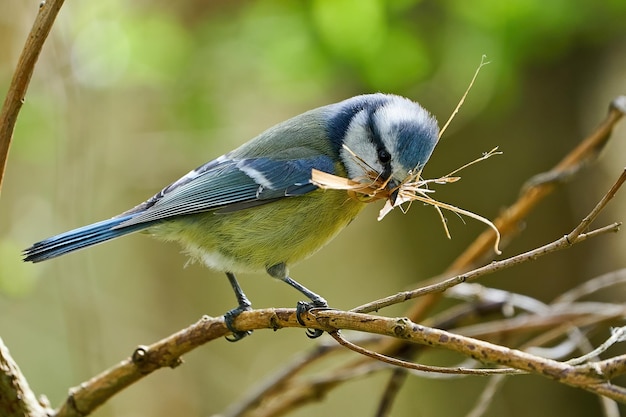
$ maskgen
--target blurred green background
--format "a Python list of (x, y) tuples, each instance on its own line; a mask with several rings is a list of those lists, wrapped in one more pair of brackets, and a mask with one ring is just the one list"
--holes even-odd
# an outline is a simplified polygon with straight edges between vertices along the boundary
[[(551, 167), (604, 117), (609, 101), (626, 90), (626, 1), (482, 0), (473, 1), (359, 0), (263, 1), (109, 1), (66, 2), (40, 58), (16, 129), (0, 203), (0, 333), (37, 394), (46, 394), (56, 406), (72, 387), (129, 355), (138, 344), (149, 344), (192, 323), (203, 314), (217, 316), (234, 306), (234, 298), (224, 276), (188, 262), (176, 246), (135, 235), (43, 264), (21, 264), (19, 250), (44, 237), (112, 216), (137, 204), (191, 169), (243, 143), (267, 127), (306, 110), (358, 94), (379, 91), (402, 94), (420, 102), (444, 123), (457, 103), (484, 53), (490, 61), (423, 173), (428, 178), (442, 175), (498, 145), (505, 154), (465, 170), (462, 182), (437, 189), (437, 198), (491, 218), (516, 197), (524, 180)], [(377, 206), (370, 207), (326, 249), (292, 269), (293, 277), (328, 299), (332, 306), (345, 309), (414, 286), (415, 282), (441, 272), (483, 228), (482, 224), (448, 215), (453, 239), (447, 240), (434, 210), (415, 205), (406, 216), (396, 212), (377, 223)], [(236, 345), (220, 340), (186, 355), (184, 367), (157, 372), (119, 395), (95, 414), (99, 416), (207, 416), (221, 411), (312, 343), (302, 331), (285, 330), (260, 332)], [(626, 162), (626, 129), (622, 124), (598, 162), (550, 197), (527, 220), (524, 234), (504, 251), (506, 257), (558, 238), (573, 228), (610, 186)], [(626, 238), (623, 233), (596, 239), (537, 262), (486, 278), (482, 282), (548, 301), (579, 282), (626, 265)], [(590, 416), (600, 412), (595, 397), (535, 376), (512, 378), (498, 394), (487, 416)], [(452, 381), (409, 378), (394, 409), (394, 416), (460, 416), (470, 409), (487, 380), (475, 377)], [(0, 84), (4, 93), (38, 7), (39, 1), (5, 0), (0, 15)], [(342, 385), (320, 403), (299, 410), (292, 415), (373, 415), (386, 378), (383, 374)], [(285, 285), (261, 275), (239, 277), (255, 307), (293, 307), (300, 296)], [(597, 224), (625, 219), (626, 193), (621, 192)], [(402, 314), (406, 305), (382, 313)], [(618, 301), (624, 293), (611, 293)]]

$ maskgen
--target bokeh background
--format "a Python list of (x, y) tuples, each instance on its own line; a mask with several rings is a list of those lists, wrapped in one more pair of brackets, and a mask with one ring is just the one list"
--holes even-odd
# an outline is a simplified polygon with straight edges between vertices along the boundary
[[(22, 264), (19, 252), (36, 240), (114, 215), (140, 202), (189, 170), (237, 146), (269, 126), (311, 108), (359, 94), (378, 91), (402, 94), (420, 102), (444, 123), (459, 100), (483, 54), (491, 61), (482, 71), (465, 104), (424, 171), (426, 177), (440, 176), (498, 145), (505, 154), (467, 169), (460, 183), (438, 188), (436, 197), (491, 218), (515, 198), (526, 178), (550, 168), (605, 116), (609, 101), (626, 90), (626, 3), (622, 0), (478, 0), (470, 2), (461, 0), (151, 1), (108, 0), (96, 2), (66, 1), (41, 56), (16, 128), (0, 204), (0, 334), (36, 391), (58, 405), (70, 388), (129, 355), (137, 345), (151, 343), (192, 323), (203, 314), (218, 316), (235, 305), (224, 276), (188, 262), (177, 247), (135, 235), (43, 264)], [(453, 239), (447, 240), (434, 209), (414, 206), (406, 216), (396, 212), (377, 223), (377, 207), (370, 207), (326, 249), (292, 269), (293, 276), (340, 308), (348, 308), (414, 286), (415, 282), (441, 272), (483, 228), (482, 224), (448, 215)], [(94, 414), (98, 416), (206, 416), (219, 413), (312, 343), (301, 330), (261, 331), (236, 345), (218, 340), (185, 356), (186, 364), (174, 370), (162, 370), (123, 392)], [(553, 195), (527, 219), (524, 234), (504, 250), (506, 257), (563, 236), (593, 207), (626, 163), (626, 130), (622, 124), (598, 161)], [(626, 238), (623, 233), (604, 237), (483, 280), (485, 284), (521, 292), (546, 302), (583, 280), (626, 266)], [(498, 394), (487, 416), (587, 416), (599, 413), (595, 397), (537, 377), (513, 377)], [(409, 378), (394, 409), (395, 416), (464, 416), (488, 380), (477, 377), (451, 381)], [(382, 374), (342, 385), (321, 402), (293, 412), (295, 416), (332, 415), (373, 415), (386, 377)], [(0, 90), (6, 91), (18, 56), (37, 11), (38, 1), (4, 0), (0, 17)], [(255, 307), (292, 307), (300, 297), (295, 291), (262, 275), (239, 277)], [(620, 194), (597, 224), (626, 219), (626, 193)], [(404, 305), (383, 313), (402, 315)], [(612, 292), (612, 299), (624, 298), (624, 293)]]

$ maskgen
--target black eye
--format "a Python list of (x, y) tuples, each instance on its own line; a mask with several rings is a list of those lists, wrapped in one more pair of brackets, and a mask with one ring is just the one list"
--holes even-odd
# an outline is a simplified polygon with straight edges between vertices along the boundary
[(382, 149), (378, 151), (378, 157), (380, 161), (381, 162), (385, 164), (390, 162), (391, 158), (391, 156), (387, 150), (383, 149)]

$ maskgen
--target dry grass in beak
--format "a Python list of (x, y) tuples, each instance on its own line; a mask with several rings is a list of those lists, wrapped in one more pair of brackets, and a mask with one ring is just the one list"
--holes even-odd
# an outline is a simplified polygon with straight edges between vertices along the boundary
[(387, 185), (390, 179), (382, 180), (380, 174), (347, 146), (344, 143), (343, 147), (360, 166), (366, 174), (365, 177), (351, 180), (346, 178), (337, 176), (314, 169), (313, 168), (311, 182), (322, 189), (346, 190), (349, 196), (360, 201), (369, 202), (381, 199), (390, 199), (392, 190), (387, 190)]
[[(461, 167), (442, 177), (434, 179), (420, 179), (421, 172), (411, 173), (394, 191), (386, 188), (388, 181), (382, 181), (379, 175), (374, 171), (369, 171), (365, 178), (359, 179), (348, 179), (313, 169), (311, 182), (322, 189), (346, 190), (349, 196), (363, 201), (370, 202), (382, 199), (386, 200), (385, 206), (381, 210), (378, 217), (379, 221), (395, 208), (399, 206), (403, 213), (407, 212), (412, 202), (417, 201), (431, 205), (436, 209), (440, 217), (447, 236), (451, 237), (442, 209), (448, 210), (458, 214), (468, 216), (489, 226), (497, 234), (493, 250), (498, 254), (502, 253), (499, 249), (500, 233), (494, 224), (487, 219), (474, 213), (434, 199), (427, 194), (435, 191), (428, 188), (428, 184), (446, 184), (458, 181), (460, 177), (454, 175), (463, 169), (480, 161), (501, 153), (495, 148), (479, 158)], [(391, 194), (397, 190), (397, 198), (391, 202)], [(403, 203), (408, 203), (408, 207), (404, 208)]]
[(312, 173), (311, 182), (315, 185), (323, 189), (346, 190), (350, 197), (366, 202), (370, 202), (382, 199), (390, 200), (391, 192), (386, 187), (388, 181), (382, 181), (377, 173), (372, 171), (368, 172), (367, 176), (361, 179), (350, 179), (333, 175), (313, 168)]

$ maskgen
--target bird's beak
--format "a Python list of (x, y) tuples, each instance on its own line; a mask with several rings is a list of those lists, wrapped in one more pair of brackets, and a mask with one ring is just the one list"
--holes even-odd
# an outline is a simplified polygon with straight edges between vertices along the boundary
[(390, 201), (392, 205), (395, 205), (395, 202), (398, 196), (399, 190), (399, 182), (393, 179), (390, 179), (387, 184), (386, 188), (390, 193)]

